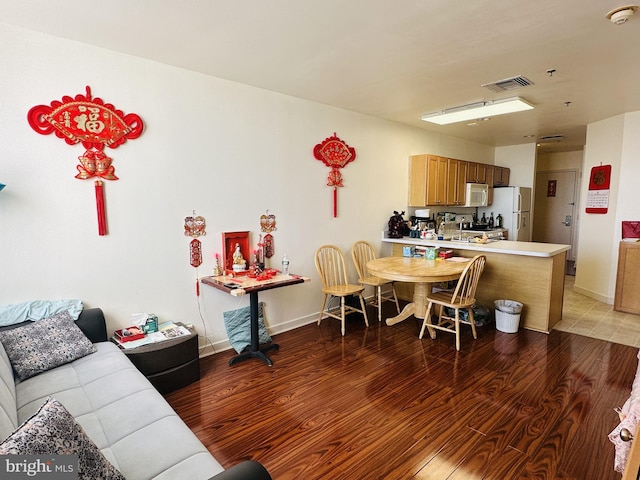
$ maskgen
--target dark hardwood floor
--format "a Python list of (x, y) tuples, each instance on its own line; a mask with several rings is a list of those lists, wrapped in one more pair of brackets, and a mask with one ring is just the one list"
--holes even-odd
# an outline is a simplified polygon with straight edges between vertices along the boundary
[(521, 329), (516, 335), (497, 332), (493, 324), (479, 328), (477, 341), (463, 325), (462, 350), (456, 353), (453, 335), (439, 332), (436, 340), (417, 338), (419, 326), (415, 317), (389, 328), (370, 310), (370, 328), (354, 313), (347, 323), (347, 334), (342, 338), (338, 320), (328, 319), (274, 337), (281, 350), (271, 353), (273, 368), (253, 359), (229, 368), (228, 361), (236, 352), (229, 351), (201, 359), (202, 380), (166, 396), (168, 401), (225, 468), (250, 457), (263, 463), (275, 480), (300, 479), (438, 479), (556, 479), (597, 480), (620, 479), (613, 469), (613, 446), (606, 436), (618, 423), (613, 408), (622, 405), (628, 396), (638, 361), (636, 348), (557, 331), (547, 335)]

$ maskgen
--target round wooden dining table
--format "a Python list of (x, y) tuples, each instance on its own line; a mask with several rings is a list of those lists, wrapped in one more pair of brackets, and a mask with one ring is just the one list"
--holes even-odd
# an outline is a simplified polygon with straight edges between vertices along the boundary
[(428, 301), (427, 296), (431, 292), (432, 284), (435, 283), (458, 279), (466, 266), (470, 259), (459, 257), (444, 259), (440, 258), (428, 261), (423, 258), (393, 256), (374, 259), (367, 263), (367, 268), (371, 274), (389, 280), (415, 283), (414, 290), (413, 302), (406, 305), (399, 315), (386, 319), (386, 325), (394, 325), (413, 315), (418, 318), (423, 319), (425, 315)]

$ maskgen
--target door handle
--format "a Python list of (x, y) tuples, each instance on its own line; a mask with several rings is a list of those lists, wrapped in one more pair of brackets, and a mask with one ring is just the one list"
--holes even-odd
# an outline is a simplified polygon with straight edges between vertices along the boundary
[(560, 223), (564, 224), (566, 226), (571, 226), (572, 219), (571, 215), (566, 215), (565, 220)]

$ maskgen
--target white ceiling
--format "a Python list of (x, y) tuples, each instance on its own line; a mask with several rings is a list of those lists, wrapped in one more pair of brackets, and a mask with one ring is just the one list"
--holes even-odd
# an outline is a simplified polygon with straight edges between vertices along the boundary
[[(587, 124), (627, 112), (640, 110), (640, 11), (624, 25), (613, 25), (604, 16), (611, 10), (628, 4), (623, 0), (475, 0), (460, 2), (443, 0), (112, 0), (98, 4), (77, 0), (0, 0), (0, 22), (15, 25), (306, 99), (490, 145), (499, 146), (537, 141), (544, 136), (563, 135), (565, 139), (542, 144), (545, 151), (573, 150), (584, 145)], [(535, 110), (502, 116), (471, 126), (464, 123), (447, 126), (430, 125), (418, 119), (423, 114), (482, 101), (492, 100), (519, 95), (536, 106)], [(535, 85), (497, 94), (480, 85), (519, 75), (527, 77)]]

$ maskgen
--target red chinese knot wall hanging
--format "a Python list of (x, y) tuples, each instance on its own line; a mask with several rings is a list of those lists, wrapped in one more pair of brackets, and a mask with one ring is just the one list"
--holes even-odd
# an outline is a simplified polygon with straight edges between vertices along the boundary
[(333, 216), (337, 218), (337, 187), (343, 187), (342, 176), (339, 169), (344, 167), (350, 162), (354, 161), (356, 157), (356, 153), (355, 149), (347, 145), (344, 141), (337, 137), (335, 131), (333, 136), (326, 139), (321, 143), (316, 145), (313, 150), (314, 156), (316, 159), (321, 161), (331, 168), (328, 178), (327, 186), (334, 186), (333, 195)]
[(74, 97), (63, 96), (61, 101), (55, 100), (49, 105), (38, 105), (31, 108), (28, 113), (28, 122), (35, 131), (43, 135), (54, 133), (71, 146), (81, 142), (86, 151), (78, 158), (80, 162), (76, 167), (79, 173), (74, 177), (83, 180), (99, 177), (95, 181), (95, 188), (99, 235), (107, 235), (107, 229), (102, 180), (118, 180), (110, 157), (104, 153), (104, 147), (115, 148), (122, 144), (128, 139), (138, 138), (143, 131), (143, 122), (138, 115), (131, 113), (126, 115), (121, 111), (99, 98), (92, 98), (90, 87), (86, 85), (86, 95), (79, 94)]

